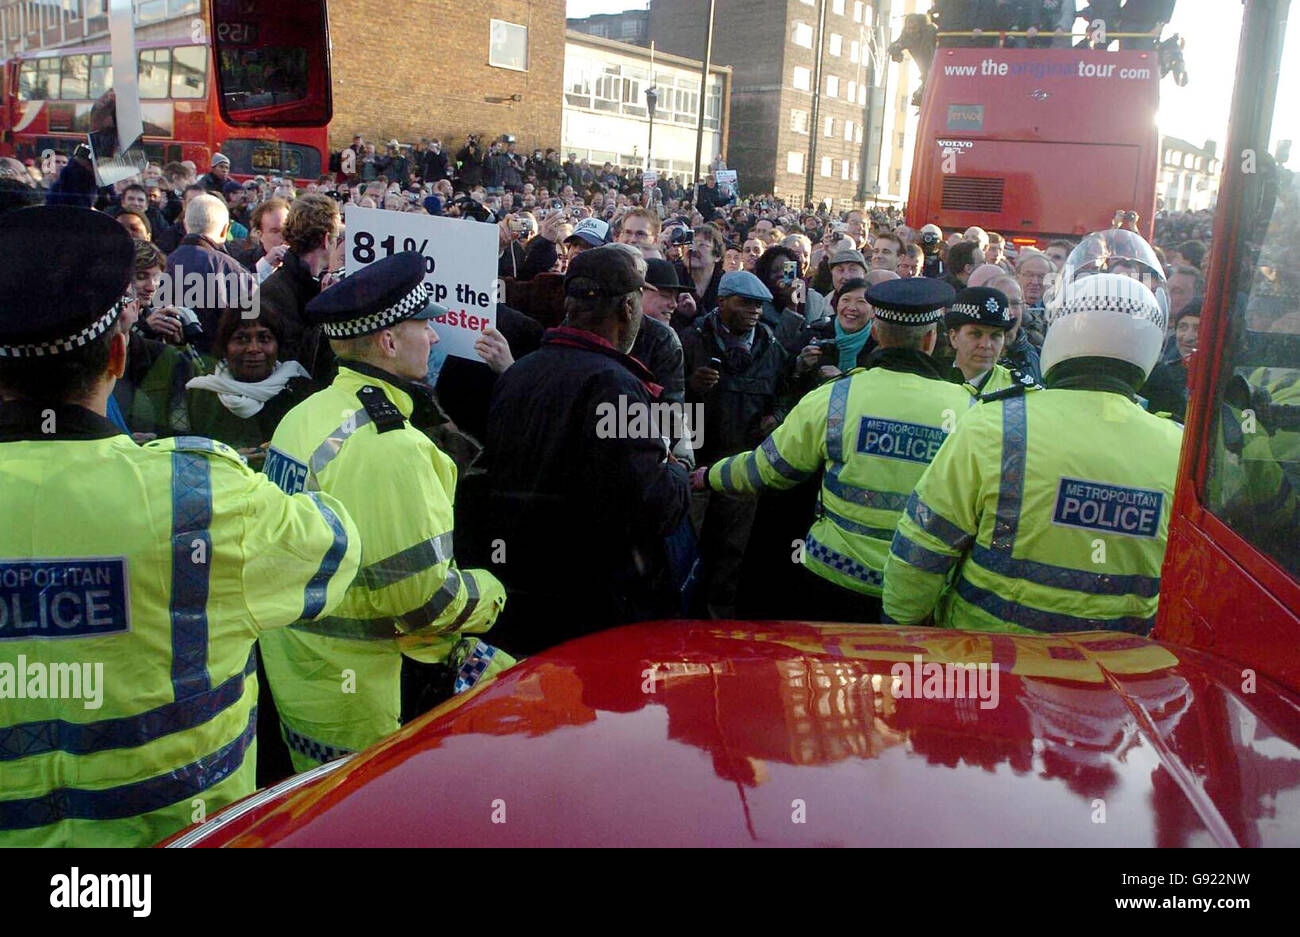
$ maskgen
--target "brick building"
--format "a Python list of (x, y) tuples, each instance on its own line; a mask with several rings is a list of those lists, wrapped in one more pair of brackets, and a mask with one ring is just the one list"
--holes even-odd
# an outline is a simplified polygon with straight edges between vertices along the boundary
[[(407, 0), (397, 6), (375, 0), (331, 0), (329, 8), (332, 48), (334, 119), (329, 130), (331, 150), (341, 150), (356, 132), (377, 143), (395, 137), (407, 144), (435, 134), (446, 142), (463, 140), (467, 133), (480, 133), (487, 139), (511, 132), (517, 139), (521, 151), (560, 145), (565, 46), (564, 0)], [(0, 0), (0, 42), (4, 55), (58, 47), (108, 43), (108, 0)], [(137, 42), (170, 41), (188, 44), (203, 36), (206, 5), (202, 0), (135, 0)], [(197, 79), (205, 81), (206, 61)]]
[[(810, 185), (814, 201), (829, 199), (838, 210), (905, 191), (916, 124), (907, 103), (919, 77), (909, 61), (896, 66), (883, 52), (907, 12), (916, 12), (916, 0), (717, 0), (711, 61), (733, 67), (728, 166), (738, 171), (743, 192), (769, 191), (801, 204)], [(663, 50), (703, 58), (708, 4), (699, 0), (651, 0), (649, 37)]]
[(335, 117), (330, 130), (331, 148), (343, 148), (358, 131), (374, 142), (396, 137), (406, 144), (433, 135), (462, 142), (467, 133), (481, 133), (486, 140), (507, 132), (517, 137), (520, 152), (560, 145), (565, 46), (565, 12), (562, 0), (407, 0), (397, 6), (374, 0), (333, 0), (330, 7)]

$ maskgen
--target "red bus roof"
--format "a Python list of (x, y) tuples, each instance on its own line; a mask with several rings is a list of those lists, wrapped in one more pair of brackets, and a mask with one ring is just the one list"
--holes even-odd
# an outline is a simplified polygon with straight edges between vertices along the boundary
[(1011, 238), (1077, 236), (1108, 226), (1116, 209), (1137, 209), (1147, 235), (1154, 214), (1159, 138), (1155, 120), (1159, 104), (1160, 63), (1155, 52), (1056, 49), (943, 48), (938, 50), (925, 87), (909, 201), (909, 224), (915, 227), (931, 222), (949, 230), (978, 225)]

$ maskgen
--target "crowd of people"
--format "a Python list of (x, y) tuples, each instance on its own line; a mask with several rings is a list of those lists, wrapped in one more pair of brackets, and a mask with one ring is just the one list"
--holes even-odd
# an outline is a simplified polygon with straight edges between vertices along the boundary
[[(697, 191), (545, 151), (522, 158), (511, 139), (467, 142), (450, 158), (438, 140), (377, 149), (357, 136), (331, 174), (301, 188), (278, 176), (237, 181), (220, 153), (204, 168), (168, 163), (108, 190), (86, 185), (83, 153), (38, 180), (16, 161), (0, 161), (0, 241), (22, 259), (0, 275), (0, 458), (6, 466), (43, 463), (59, 440), (76, 440), (57, 476), (22, 470), (1, 503), (0, 555), (130, 557), (129, 567), (101, 571), (135, 619), (131, 630), (67, 625), (111, 659), (161, 660), (152, 640), (171, 645), (146, 691), (114, 695), (111, 716), (142, 728), (171, 695), (205, 702), (169, 716), (201, 752), (225, 752), (221, 777), (197, 771), (189, 788), (116, 814), (106, 805), (48, 806), (50, 778), (36, 765), (16, 785), (41, 802), (18, 821), (0, 811), (0, 835), (32, 842), (88, 841), (73, 820), (103, 819), (104, 841), (149, 842), (185, 823), (190, 794), (226, 799), (372, 743), (435, 703), (558, 642), (625, 622), (662, 618), (795, 618), (1037, 630), (1044, 610), (1018, 612), (989, 577), (1019, 575), (1002, 531), (985, 547), (977, 488), (998, 482), (998, 447), (1010, 445), (1016, 420), (1044, 385), (1080, 393), (1041, 412), (1063, 420), (1073, 404), (1102, 413), (1121, 394), (1130, 442), (1145, 433), (1159, 455), (1144, 469), (1143, 490), (1171, 490), (1177, 426), (1144, 410), (1177, 412), (1186, 399), (1186, 358), (1195, 351), (1204, 243), (1191, 238), (1158, 255), (1125, 227), (1018, 251), (997, 232), (908, 227), (897, 209), (799, 209), (769, 195), (738, 198), (707, 175)], [(504, 300), (475, 347), (481, 361), (443, 356), (429, 321), (447, 311), (430, 298), (419, 256), (405, 252), (350, 273), (343, 260), (345, 205), (495, 223)], [(32, 531), (23, 504), (73, 495), (52, 490), (98, 471), (124, 501), (102, 531), (71, 520)], [(1116, 362), (1097, 377), (1047, 319), (1116, 308), (1136, 324), (1108, 346)], [(1093, 594), (1073, 584), (1071, 623), (1145, 633), (1156, 601)], [(1117, 550), (1124, 575), (1158, 576), (1160, 543)], [(151, 750), (117, 781), (125, 785), (182, 768)], [(949, 595), (944, 577), (976, 539), (980, 572)], [(17, 315), (35, 295), (56, 298), (42, 318)], [(617, 415), (671, 414), (647, 433)], [(922, 474), (949, 450), (948, 467), (960, 484)], [(20, 639), (35, 660), (51, 656), (51, 642)], [(1033, 576), (1067, 561), (1040, 549)], [(65, 754), (73, 776), (97, 748)], [(1088, 291), (1063, 291), (1091, 263)], [(1162, 218), (1171, 237), (1200, 230)], [(353, 674), (357, 685), (340, 697), (338, 674)], [(242, 755), (257, 735), (256, 767)]]

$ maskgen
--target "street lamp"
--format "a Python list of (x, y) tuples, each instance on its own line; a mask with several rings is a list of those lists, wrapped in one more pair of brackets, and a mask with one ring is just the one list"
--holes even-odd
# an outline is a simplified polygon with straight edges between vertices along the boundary
[(653, 134), (654, 120), (658, 95), (657, 90), (653, 85), (645, 90), (648, 116), (649, 116), (649, 130), (647, 146), (647, 151), (646, 170), (649, 171), (653, 168), (651, 161), (652, 156)]

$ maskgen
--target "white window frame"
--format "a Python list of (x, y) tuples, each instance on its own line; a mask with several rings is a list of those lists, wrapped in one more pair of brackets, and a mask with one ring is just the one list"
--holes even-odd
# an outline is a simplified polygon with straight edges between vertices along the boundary
[(790, 126), (791, 132), (803, 135), (809, 135), (809, 111), (798, 108), (793, 108), (790, 112)]
[(824, 137), (834, 137), (834, 117), (829, 115), (825, 117), (824, 130)]
[(845, 11), (845, 0), (832, 0), (832, 12), (837, 15), (844, 15)]
[(854, 122), (851, 120), (846, 120), (844, 126), (844, 138), (845, 142), (853, 142), (854, 130)]
[[(792, 74), (792, 85), (796, 90), (807, 91), (811, 91), (812, 71), (804, 66), (794, 66)], [(800, 79), (802, 75), (802, 84)]]
[[(494, 67), (523, 72), (527, 72), (529, 56), (528, 43), (528, 27), (523, 24), (514, 23), (504, 20), (490, 19), (489, 36), (488, 65)], [(521, 30), (523, 34), (523, 67), (512, 64), (505, 64), (493, 60), (493, 46), (492, 35), (498, 26), (509, 27), (514, 30)]]
[(839, 95), (839, 88), (840, 80), (838, 76), (834, 75), (828, 75), (826, 81), (826, 96), (836, 99)]
[(855, 22), (862, 23), (864, 18), (864, 4), (863, 0), (855, 0), (853, 10), (853, 18)]
[(821, 176), (828, 178), (832, 176), (833, 168), (833, 161), (831, 157), (827, 156), (823, 156), (821, 162)]
[(811, 49), (813, 44), (814, 31), (811, 25), (800, 21), (795, 21), (792, 28), (791, 41), (794, 45)]
[(804, 162), (805, 154), (802, 152), (787, 152), (787, 173), (795, 175), (804, 175)]
[(843, 37), (836, 33), (831, 33), (828, 40), (828, 51), (830, 55), (837, 57), (841, 56), (843, 48)]
[(850, 167), (849, 160), (841, 160), (841, 179), (847, 181), (850, 177)]

